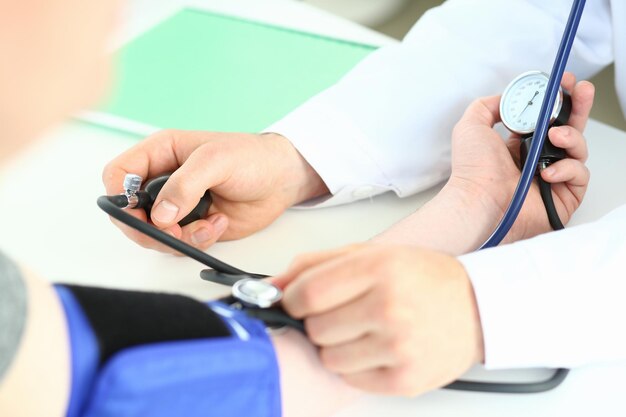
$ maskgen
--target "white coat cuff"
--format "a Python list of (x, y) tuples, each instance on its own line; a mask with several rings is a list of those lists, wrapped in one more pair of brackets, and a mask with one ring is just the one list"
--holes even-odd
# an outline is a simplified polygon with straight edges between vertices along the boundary
[(320, 176), (332, 195), (302, 203), (299, 207), (322, 207), (342, 204), (369, 197), (391, 190), (396, 191), (371, 155), (368, 155), (361, 144), (370, 141), (350, 119), (343, 115), (321, 96), (317, 96), (307, 102), (281, 120), (269, 127), (265, 131), (279, 134), (287, 138)]
[(542, 315), (549, 314), (551, 310), (558, 302), (542, 295), (541, 289), (536, 287), (536, 277), (541, 275), (530, 258), (526, 256), (523, 249), (513, 246), (505, 246), (465, 255), (459, 258), (469, 276), (473, 286), (482, 326), (485, 352), (485, 368), (490, 369), (506, 369), (540, 367), (560, 352), (553, 352), (549, 342), (554, 336), (555, 329), (550, 326), (542, 326)]

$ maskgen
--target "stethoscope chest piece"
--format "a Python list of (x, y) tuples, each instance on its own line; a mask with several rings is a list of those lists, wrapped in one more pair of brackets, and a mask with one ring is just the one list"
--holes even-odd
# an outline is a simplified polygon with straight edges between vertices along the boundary
[(268, 282), (252, 278), (245, 278), (236, 282), (232, 287), (232, 295), (244, 305), (247, 307), (260, 308), (268, 308), (276, 304), (282, 299), (283, 293), (278, 287)]
[(272, 283), (253, 276), (242, 274), (238, 275), (226, 274), (210, 269), (204, 269), (200, 275), (203, 280), (231, 287), (231, 295), (221, 300), (223, 302), (232, 307), (246, 312), (248, 316), (256, 318), (263, 321), (268, 327), (273, 329), (285, 327), (285, 326), (293, 328), (305, 334), (305, 329), (303, 321), (291, 317), (281, 308), (280, 303), (283, 296), (283, 291)]

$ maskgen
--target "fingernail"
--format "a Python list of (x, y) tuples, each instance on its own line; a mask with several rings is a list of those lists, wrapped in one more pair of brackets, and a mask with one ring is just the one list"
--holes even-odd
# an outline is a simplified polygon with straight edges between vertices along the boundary
[(175, 205), (167, 200), (164, 200), (156, 206), (152, 211), (151, 217), (158, 222), (166, 224), (173, 222), (179, 212), (179, 208)]
[(568, 128), (564, 126), (563, 127), (559, 127), (559, 132), (560, 130), (561, 135), (565, 136), (569, 136), (570, 132)]
[(191, 237), (192, 242), (197, 245), (205, 242), (209, 240), (211, 237), (210, 231), (206, 228), (203, 227), (194, 232)]
[(543, 170), (544, 174), (550, 177), (554, 175), (555, 171), (556, 171), (554, 167), (548, 167)]
[(217, 234), (220, 234), (225, 231), (227, 227), (227, 222), (228, 224), (226, 217), (222, 216), (218, 216), (210, 220), (213, 225)]

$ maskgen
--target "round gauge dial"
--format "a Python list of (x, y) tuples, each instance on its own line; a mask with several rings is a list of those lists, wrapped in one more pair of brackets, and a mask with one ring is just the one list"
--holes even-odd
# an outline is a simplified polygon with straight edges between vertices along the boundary
[[(512, 132), (522, 135), (529, 134), (535, 131), (535, 127), (546, 92), (549, 76), (541, 71), (530, 71), (520, 75), (508, 85), (503, 94), (500, 103), (500, 113), (503, 124)], [(559, 114), (563, 103), (563, 91), (559, 88), (559, 93), (556, 100), (551, 117), (551, 122), (555, 120)]]

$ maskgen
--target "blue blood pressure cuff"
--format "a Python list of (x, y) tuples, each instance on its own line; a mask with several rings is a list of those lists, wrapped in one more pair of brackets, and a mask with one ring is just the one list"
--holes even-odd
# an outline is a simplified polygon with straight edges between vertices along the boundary
[(216, 301), (207, 305), (187, 297), (176, 295), (115, 290), (59, 285), (56, 289), (65, 310), (70, 337), (72, 368), (72, 388), (67, 417), (129, 417), (133, 416), (168, 417), (204, 417), (217, 416), (276, 417), (281, 415), (281, 403), (278, 365), (273, 346), (263, 323)]

